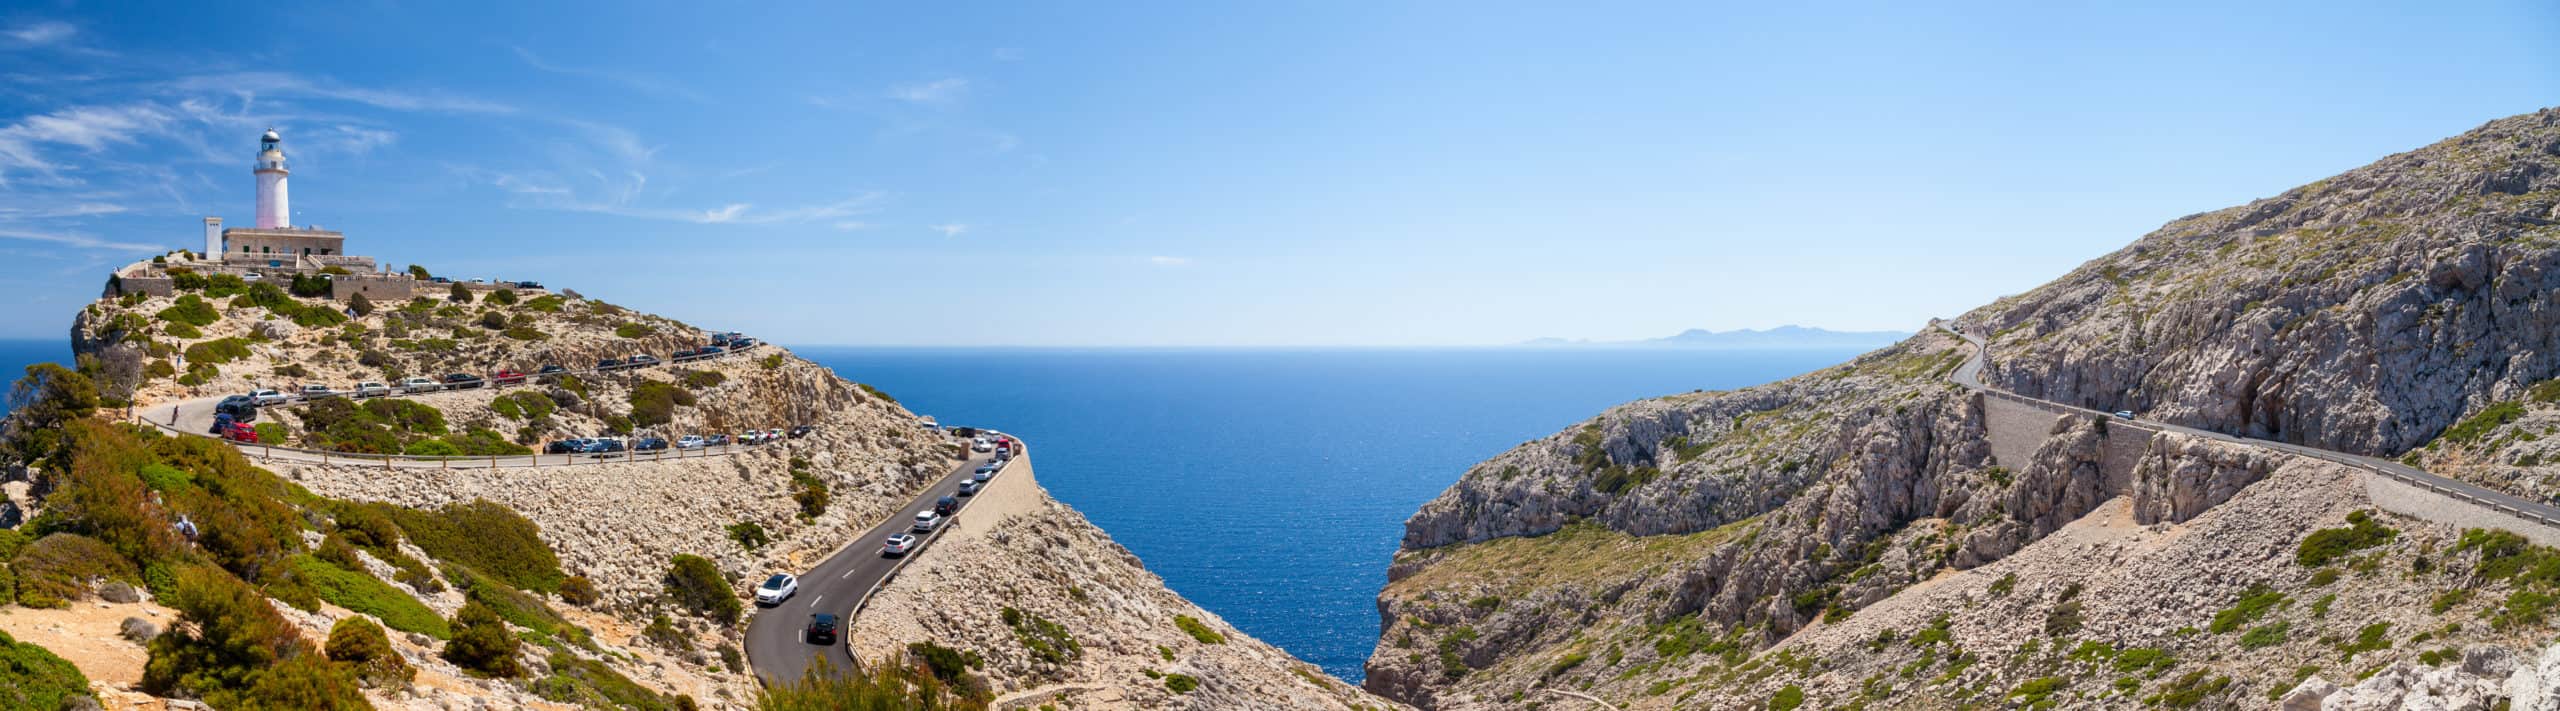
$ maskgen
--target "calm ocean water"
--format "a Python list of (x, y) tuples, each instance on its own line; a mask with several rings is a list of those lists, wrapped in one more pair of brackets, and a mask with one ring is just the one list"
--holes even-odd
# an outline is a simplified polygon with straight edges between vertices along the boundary
[(0, 368), (6, 368), (0, 371), (0, 412), (5, 412), (8, 406), (5, 395), (8, 387), (24, 375), (26, 366), (42, 362), (55, 362), (70, 366), (72, 357), (67, 339), (45, 340), (0, 340)]
[(1761, 383), (1844, 361), (1855, 352), (1469, 349), (1427, 350), (1205, 350), (887, 349), (806, 348), (799, 354), (889, 393), (911, 409), (951, 424), (988, 426), (1023, 435), (1036, 447), (1042, 483), (1139, 556), (1175, 590), (1247, 631), (1356, 684), (1378, 633), (1375, 600), (1408, 516), (1474, 464), (1519, 443), (1548, 435), (1618, 402), (1697, 389), (1722, 389)]
[[(1175, 590), (1247, 631), (1356, 684), (1379, 627), (1374, 602), (1407, 517), (1476, 462), (1629, 400), (1696, 389), (1722, 389), (1761, 383), (1844, 361), (1853, 351), (1466, 350), (1241, 350), (887, 349), (803, 348), (797, 352), (854, 380), (871, 384), (945, 423), (990, 426), (1023, 435), (1036, 446), (1043, 484), (1138, 555)], [(0, 341), (0, 375), (14, 381), (30, 363), (71, 359), (64, 341)]]

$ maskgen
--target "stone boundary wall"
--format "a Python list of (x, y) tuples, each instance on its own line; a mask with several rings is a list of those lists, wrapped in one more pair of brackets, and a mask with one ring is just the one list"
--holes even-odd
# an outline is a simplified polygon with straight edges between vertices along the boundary
[(2516, 533), (2539, 545), (2560, 547), (2560, 531), (2497, 509), (2493, 503), (2481, 502), (2477, 503), (2455, 499), (2459, 494), (2441, 492), (2358, 468), (2357, 476), (2362, 479), (2369, 499), (2380, 509), (2393, 513), (2461, 528), (2491, 528)]
[(332, 277), (332, 298), (339, 301), (351, 300), (356, 294), (361, 294), (371, 301), (377, 303), (405, 301), (413, 297), (418, 281), (406, 274), (388, 275), (358, 274)]
[[(2025, 471), (2032, 463), (2035, 452), (2050, 435), (2061, 417), (2088, 417), (2077, 413), (2067, 413), (2010, 398), (1988, 395), (1977, 395), (1984, 410), (1984, 420), (1994, 463), (2014, 471)], [(2155, 432), (2112, 420), (2100, 420), (2104, 435), (2101, 468), (2106, 479), (2101, 490), (2113, 493), (2130, 493), (2134, 468), (2146, 451)]]

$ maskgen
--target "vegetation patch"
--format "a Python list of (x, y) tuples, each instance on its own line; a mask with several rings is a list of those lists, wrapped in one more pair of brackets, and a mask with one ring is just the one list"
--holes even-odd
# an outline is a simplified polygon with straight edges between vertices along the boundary
[(742, 612), (741, 605), (726, 579), (710, 561), (695, 555), (681, 554), (674, 557), (665, 584), (666, 595), (679, 608), (727, 624), (735, 623)]
[(75, 701), (89, 696), (89, 681), (74, 665), (40, 646), (18, 642), (4, 632), (0, 632), (0, 708), (43, 710), (81, 708)]
[(2224, 634), (2239, 630), (2262, 617), (2276, 606), (2289, 602), (2287, 597), (2262, 583), (2256, 583), (2247, 588), (2232, 606), (2217, 612), (2208, 630), (2216, 634)]
[(1226, 640), (1224, 636), (1196, 618), (1186, 615), (1175, 615), (1175, 625), (1196, 640), (1205, 644), (1223, 644)]
[(556, 409), (556, 404), (547, 396), (541, 393), (528, 390), (518, 390), (501, 396), (492, 401), (491, 407), (493, 411), (502, 416), (516, 420), (536, 420), (552, 414)]
[(163, 309), (155, 314), (155, 318), (172, 325), (184, 325), (198, 328), (208, 326), (220, 320), (220, 313), (209, 303), (195, 294), (183, 294), (176, 299), (175, 305)]
[(2523, 417), (2524, 409), (2521, 403), (2514, 401), (2506, 401), (2494, 404), (2446, 429), (2439, 435), (2439, 439), (2460, 444), (2474, 443), (2495, 429)]
[(505, 506), (484, 499), (450, 505), (434, 510), (409, 509), (379, 504), (367, 504), (391, 517), (414, 545), (436, 559), (457, 563), (519, 589), (553, 593), (567, 576), (560, 570), (557, 555), (540, 539), (538, 526)]
[(1063, 626), (1033, 613), (1006, 606), (1001, 611), (1002, 620), (1013, 632), (1015, 637), (1036, 660), (1054, 665), (1061, 665), (1081, 657), (1081, 646)]
[(379, 618), (393, 629), (424, 634), (440, 639), (449, 638), (453, 633), (444, 619), (422, 603), (365, 572), (344, 569), (310, 555), (289, 558), (289, 565), (316, 588), (321, 599), (350, 610)]
[(234, 337), (199, 342), (188, 346), (183, 352), (186, 359), (191, 365), (196, 364), (217, 365), (247, 358), (250, 354), (248, 341)]
[(2378, 523), (2370, 512), (2361, 510), (2348, 514), (2349, 527), (2321, 529), (2307, 536), (2297, 550), (2297, 562), (2305, 567), (2320, 567), (2356, 551), (2387, 544), (2396, 539), (2398, 531)]

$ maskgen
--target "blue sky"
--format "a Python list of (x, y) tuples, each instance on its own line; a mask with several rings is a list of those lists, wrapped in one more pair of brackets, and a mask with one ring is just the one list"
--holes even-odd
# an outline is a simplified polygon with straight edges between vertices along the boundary
[(466, 10), (426, 3), (36, 4), (0, 8), (0, 299), (0, 336), (57, 338), (115, 263), (200, 241), (200, 217), (250, 220), (255, 135), (279, 127), (293, 160), (294, 221), (346, 231), (352, 251), (457, 276), (534, 279), (626, 305), (796, 344), (1045, 345), (1470, 345), (1555, 337), (1618, 339), (1794, 323), (1849, 329), (1908, 328), (2038, 284), (2174, 218), (2267, 195), (2560, 98), (2560, 7), (2547, 3), (2294, 3), (2232, 9), (2225, 4), (1965, 3), (1959, 12), (1900, 3), (1739, 5), (1432, 2), (827, 4), (719, 9), (679, 3), (510, 3)]

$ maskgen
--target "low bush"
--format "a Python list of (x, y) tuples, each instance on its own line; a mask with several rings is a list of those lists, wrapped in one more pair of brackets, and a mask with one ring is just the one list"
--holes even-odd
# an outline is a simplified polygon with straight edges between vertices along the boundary
[(514, 289), (496, 289), (487, 297), (486, 302), (490, 304), (502, 306), (510, 306), (515, 305), (520, 301)]
[(563, 581), (560, 587), (559, 594), (563, 601), (571, 605), (582, 607), (591, 606), (601, 599), (600, 593), (592, 582), (584, 576), (572, 576)]
[(439, 655), (470, 673), (483, 677), (510, 678), (522, 676), (524, 671), (515, 658), (520, 642), (496, 613), (478, 601), (467, 602), (456, 614), (451, 625), (453, 636)]
[(689, 554), (680, 554), (673, 558), (665, 583), (665, 593), (679, 609), (727, 624), (736, 623), (742, 611), (742, 606), (727, 580), (709, 560)]
[(1001, 612), (1002, 619), (1034, 659), (1051, 664), (1063, 664), (1081, 657), (1081, 646), (1063, 626), (1032, 613), (1006, 605)]
[(1201, 685), (1197, 679), (1188, 675), (1176, 673), (1165, 673), (1163, 680), (1168, 689), (1178, 694), (1186, 694), (1197, 689)]
[(415, 672), (392, 645), (381, 627), (361, 616), (351, 616), (334, 624), (325, 643), (326, 656), (332, 661), (345, 664), (355, 670), (358, 676), (377, 688), (394, 689), (405, 687), (415, 676)]
[(195, 326), (179, 322), (169, 322), (162, 327), (162, 334), (175, 338), (192, 340), (202, 338), (204, 334)]
[(373, 504), (390, 517), (414, 545), (436, 559), (458, 563), (519, 589), (548, 593), (556, 591), (567, 576), (560, 569), (557, 554), (541, 540), (538, 526), (505, 506), (484, 500), (453, 504), (434, 510), (409, 509)]
[(674, 409), (679, 406), (692, 406), (696, 401), (693, 394), (671, 383), (656, 381), (643, 381), (633, 387), (628, 397), (631, 423), (637, 427), (654, 427), (671, 423)]
[(615, 333), (618, 337), (629, 339), (645, 337), (654, 333), (655, 329), (649, 325), (633, 322), (626, 322), (616, 326)]
[(502, 416), (516, 420), (535, 420), (549, 415), (556, 411), (556, 405), (546, 394), (527, 390), (519, 390), (496, 398), (491, 405), (493, 411)]
[(601, 662), (555, 651), (546, 660), (553, 672), (534, 685), (544, 698), (565, 703), (574, 703), (587, 708), (623, 709), (629, 711), (677, 711), (690, 708), (688, 699), (662, 695), (630, 679)]
[(17, 577), (18, 599), (24, 606), (42, 608), (60, 608), (88, 596), (93, 586), (110, 579), (138, 584), (142, 582), (139, 569), (111, 546), (94, 538), (71, 533), (53, 533), (26, 545), (9, 565)]
[(2275, 607), (2288, 601), (2285, 595), (2261, 583), (2250, 585), (2232, 606), (2218, 612), (2209, 626), (2210, 631), (2216, 634), (2223, 634), (2236, 631), (2259, 619)]
[(717, 386), (725, 382), (726, 378), (724, 374), (718, 371), (699, 370), (686, 373), (683, 379), (683, 384), (688, 388), (697, 390)]
[(198, 328), (208, 326), (220, 320), (221, 316), (218, 310), (202, 298), (194, 294), (185, 294), (178, 297), (173, 306), (162, 309), (155, 314), (155, 318), (172, 325), (184, 325)]
[(948, 683), (954, 683), (964, 678), (969, 670), (983, 668), (984, 660), (978, 653), (946, 647), (930, 642), (915, 642), (908, 645), (907, 649), (911, 656), (924, 665), (936, 678)]
[(2356, 551), (2383, 545), (2396, 539), (2397, 530), (2381, 525), (2367, 510), (2349, 513), (2347, 527), (2318, 530), (2306, 537), (2297, 549), (2297, 562), (2304, 567), (2320, 567)]
[(291, 561), (294, 569), (316, 588), (320, 598), (338, 606), (379, 618), (393, 629), (424, 634), (441, 639), (452, 636), (453, 632), (442, 617), (419, 601), (365, 572), (343, 569), (311, 556), (298, 556)]
[(19, 642), (4, 632), (0, 632), (0, 708), (46, 711), (54, 709), (90, 708), (76, 703), (80, 699), (87, 698), (90, 692), (89, 681), (74, 665), (44, 648), (33, 644)]
[(758, 524), (750, 521), (729, 525), (726, 530), (730, 537), (745, 549), (752, 551), (770, 543), (771, 539), (768, 533)]
[(179, 610), (178, 622), (152, 641), (140, 688), (156, 695), (196, 694), (214, 708), (360, 709), (369, 706), (351, 676), (334, 669), (254, 589), (218, 569), (191, 565), (177, 573), (172, 595), (163, 600)]
[(2490, 432), (2523, 416), (2524, 410), (2520, 402), (2506, 401), (2494, 404), (2446, 429), (2440, 434), (2440, 438), (2461, 444), (2473, 443)]
[(235, 337), (231, 337), (199, 342), (188, 346), (183, 352), (189, 364), (217, 365), (247, 358), (250, 354), (247, 340)]
[(1223, 644), (1226, 640), (1224, 636), (1197, 619), (1187, 615), (1176, 615), (1174, 620), (1177, 627), (1199, 642), (1207, 644)]
[(845, 709), (935, 709), (949, 711), (984, 711), (993, 697), (984, 687), (954, 687), (932, 676), (931, 671), (885, 658), (865, 666), (859, 673), (841, 673), (823, 658), (813, 665), (797, 680), (761, 687), (754, 705), (758, 711), (835, 711)]

